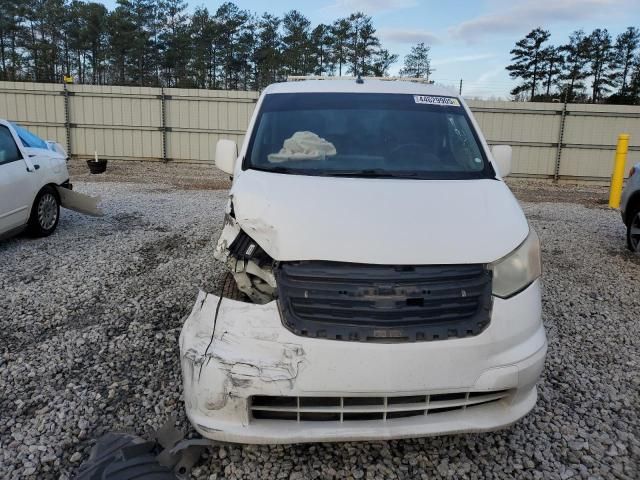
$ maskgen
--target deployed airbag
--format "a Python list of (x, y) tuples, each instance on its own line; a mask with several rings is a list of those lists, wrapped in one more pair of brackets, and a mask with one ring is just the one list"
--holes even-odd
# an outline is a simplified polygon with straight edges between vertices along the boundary
[(328, 156), (336, 155), (336, 150), (334, 145), (323, 138), (312, 132), (306, 131), (298, 131), (291, 137), (285, 140), (282, 149), (277, 153), (268, 155), (269, 162), (278, 163), (291, 160), (304, 160), (309, 159), (316, 160), (323, 160)]

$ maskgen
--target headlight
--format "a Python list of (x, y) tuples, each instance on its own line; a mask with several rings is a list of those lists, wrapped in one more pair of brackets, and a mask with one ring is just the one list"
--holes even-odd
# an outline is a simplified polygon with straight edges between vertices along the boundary
[(527, 237), (521, 245), (508, 255), (492, 263), (490, 267), (493, 271), (493, 280), (492, 289), (493, 295), (502, 298), (508, 298), (522, 291), (541, 276), (541, 259), (539, 238), (534, 229), (530, 227), (529, 233)]

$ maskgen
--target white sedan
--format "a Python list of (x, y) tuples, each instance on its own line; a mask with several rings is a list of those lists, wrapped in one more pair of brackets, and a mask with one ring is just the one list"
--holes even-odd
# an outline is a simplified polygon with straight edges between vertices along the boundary
[(0, 238), (4, 238), (18, 233), (26, 228), (32, 235), (41, 237), (51, 235), (57, 227), (61, 206), (94, 215), (102, 214), (96, 207), (97, 199), (72, 192), (66, 162), (66, 154), (59, 144), (45, 141), (19, 125), (0, 119)]

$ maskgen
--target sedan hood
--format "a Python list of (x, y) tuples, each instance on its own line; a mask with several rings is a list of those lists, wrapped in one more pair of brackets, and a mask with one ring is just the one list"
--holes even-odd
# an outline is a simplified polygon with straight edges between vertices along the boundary
[(273, 258), (280, 261), (305, 260), (319, 260), (377, 264), (402, 264), (406, 265), (488, 263), (498, 259), (513, 251), (528, 235), (528, 224), (516, 200), (506, 185), (499, 180), (429, 180), (326, 177), (282, 174), (248, 170), (243, 172), (235, 179), (231, 192), (233, 207), (238, 224)]

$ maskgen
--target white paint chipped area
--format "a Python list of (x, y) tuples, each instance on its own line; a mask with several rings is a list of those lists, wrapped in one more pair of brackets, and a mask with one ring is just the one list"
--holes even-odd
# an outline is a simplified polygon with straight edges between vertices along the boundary
[[(87, 456), (94, 438), (108, 430), (129, 430), (143, 435), (148, 427), (158, 427), (173, 413), (184, 428), (189, 427), (184, 414), (178, 339), (184, 318), (193, 308), (199, 288), (214, 292), (217, 275), (225, 269), (212, 259), (216, 238), (222, 225), (226, 191), (181, 190), (157, 184), (75, 183), (79, 191), (102, 196), (106, 217), (96, 219), (64, 210), (57, 234), (39, 241), (21, 237), (0, 244), (0, 478), (68, 479)], [(525, 210), (543, 240), (545, 291), (543, 303), (550, 348), (535, 410), (512, 428), (498, 433), (385, 442), (288, 446), (232, 446), (210, 450), (194, 471), (193, 478), (489, 478), (639, 478), (640, 340), (640, 258), (624, 251), (624, 230), (616, 212), (567, 203), (525, 204)]]

